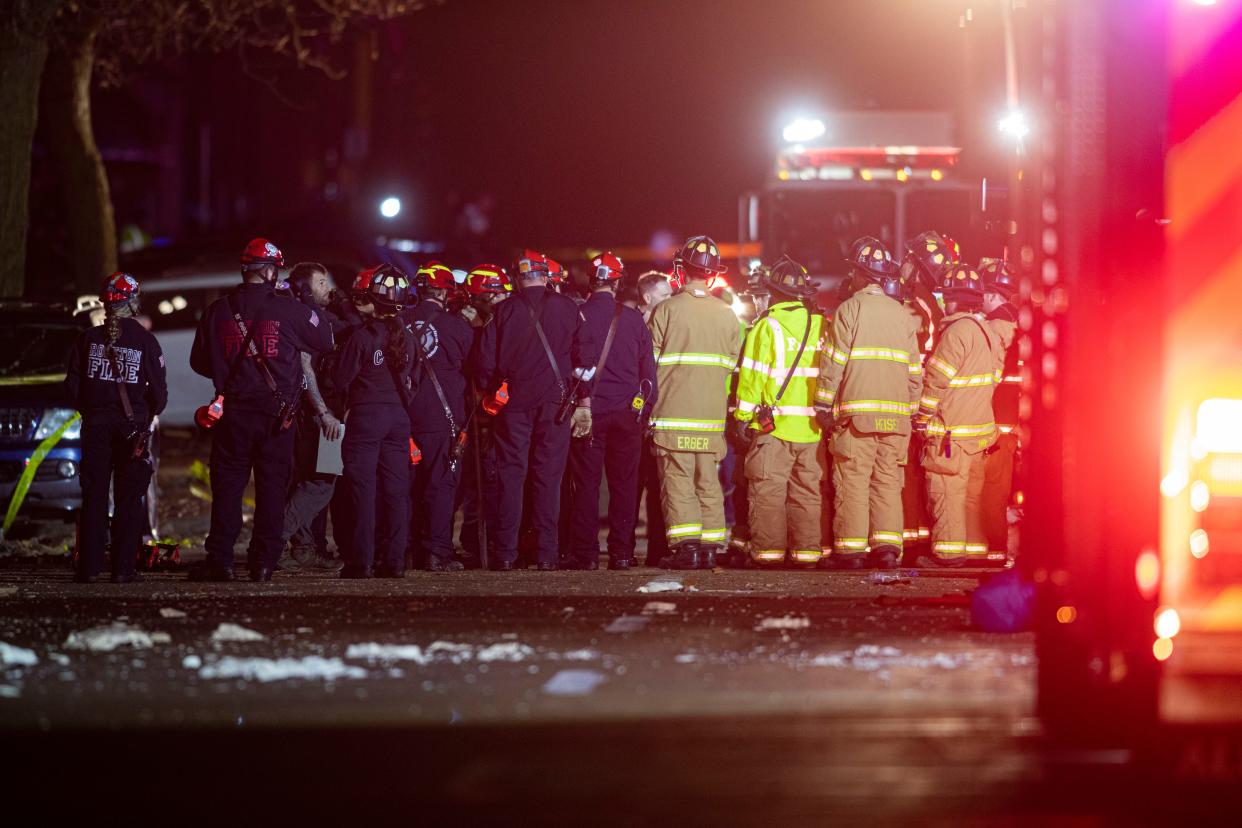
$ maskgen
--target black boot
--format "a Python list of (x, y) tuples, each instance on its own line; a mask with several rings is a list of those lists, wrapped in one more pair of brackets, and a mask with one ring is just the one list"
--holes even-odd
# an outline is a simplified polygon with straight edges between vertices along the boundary
[(188, 573), (188, 580), (199, 582), (230, 582), (236, 579), (233, 567), (220, 566), (209, 560), (206, 560), (191, 566)]
[(869, 552), (866, 559), (867, 567), (886, 570), (898, 568), (903, 554), (898, 547), (890, 545), (883, 545), (876, 547)]
[(699, 568), (705, 570), (712, 570), (718, 565), (717, 558), (720, 548), (717, 544), (700, 544)]
[(441, 558), (433, 555), (429, 557), (424, 569), (428, 571), (439, 572), (452, 572), (463, 571), (466, 567), (462, 562), (451, 558)]
[(700, 547), (698, 541), (683, 541), (671, 547), (668, 553), (662, 560), (660, 564), (661, 568), (668, 570), (695, 570), (700, 569)]

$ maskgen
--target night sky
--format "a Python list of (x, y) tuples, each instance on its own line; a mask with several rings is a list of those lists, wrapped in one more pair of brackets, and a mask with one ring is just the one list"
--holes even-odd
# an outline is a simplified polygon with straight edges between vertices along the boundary
[[(984, 0), (967, 30), (959, 27), (963, 0), (448, 0), (418, 13), (353, 35), (371, 48), (370, 79), (356, 72), (339, 81), (262, 56), (249, 56), (244, 70), (237, 54), (187, 57), (165, 71), (141, 73), (123, 93), (99, 96), (95, 114), (106, 158), (111, 135), (132, 143), (137, 133), (165, 130), (185, 117), (178, 141), (185, 216), (200, 214), (199, 181), (212, 182), (210, 231), (218, 234), (293, 233), (319, 236), (347, 204), (355, 214), (355, 230), (373, 231), (380, 196), (400, 194), (407, 208), (393, 234), (433, 239), (450, 233), (460, 204), (487, 191), (497, 200), (492, 238), (496, 246), (645, 245), (659, 229), (679, 237), (704, 231), (725, 242), (736, 239), (737, 196), (771, 176), (780, 127), (790, 114), (861, 108), (950, 110), (958, 115), (967, 168), (994, 152), (995, 116), (1001, 102), (1001, 47), (995, 5)], [(316, 205), (335, 153), (339, 159), (359, 108), (369, 109), (370, 142), (335, 205)], [(127, 196), (146, 187), (145, 179), (131, 180), (112, 169), (120, 223), (127, 219)], [(200, 165), (200, 130), (210, 131), (210, 164)], [(135, 107), (124, 102), (135, 97), (161, 100), (170, 108)], [(181, 236), (194, 234), (197, 217), (181, 221)], [(352, 67), (347, 47), (337, 57), (338, 66)]]

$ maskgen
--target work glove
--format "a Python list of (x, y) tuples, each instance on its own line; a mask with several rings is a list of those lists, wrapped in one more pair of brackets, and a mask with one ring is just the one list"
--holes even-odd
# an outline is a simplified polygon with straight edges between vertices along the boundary
[(833, 430), (835, 423), (835, 419), (831, 408), (825, 407), (815, 406), (815, 417), (825, 435)]
[(341, 421), (334, 416), (330, 411), (326, 411), (317, 417), (324, 438), (331, 442), (341, 439), (343, 432), (343, 427)]
[(572, 431), (571, 431), (573, 438), (586, 438), (590, 436), (592, 429), (592, 413), (589, 407), (580, 406), (575, 408), (571, 420)]
[(750, 422), (746, 421), (742, 421), (735, 418), (730, 420), (729, 424), (732, 438), (737, 446), (744, 449), (749, 447), (754, 438), (755, 432), (750, 429)]

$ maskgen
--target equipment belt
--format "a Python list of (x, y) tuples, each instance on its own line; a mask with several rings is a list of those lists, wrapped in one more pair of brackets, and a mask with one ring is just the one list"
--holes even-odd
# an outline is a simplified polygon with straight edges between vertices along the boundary
[[(429, 358), (422, 347), (420, 338), (417, 331), (412, 331), (412, 337), (419, 360), (432, 384), (449, 425), (453, 442), (457, 439), (459, 433), (448, 401), (441, 384), (430, 363)], [(432, 327), (432, 321), (428, 319), (425, 323), (427, 327)]]
[(773, 406), (778, 405), (796, 372), (802, 355), (808, 340), (810, 331), (812, 326), (812, 315), (810, 309), (806, 308), (807, 318), (806, 329), (794, 360), (773, 402)]

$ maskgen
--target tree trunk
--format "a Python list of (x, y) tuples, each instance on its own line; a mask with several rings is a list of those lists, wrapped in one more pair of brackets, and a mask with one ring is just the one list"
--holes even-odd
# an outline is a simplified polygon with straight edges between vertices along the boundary
[(70, 255), (75, 283), (80, 292), (97, 292), (102, 279), (117, 268), (117, 241), (113, 209), (106, 172), (94, 139), (90, 105), (91, 80), (94, 60), (95, 29), (90, 28), (66, 37), (66, 53), (47, 65), (44, 78), (44, 119), (47, 129), (50, 162), (60, 179), (64, 215), (71, 246)]
[(3, 14), (12, 16), (0, 22), (0, 296), (20, 296), (24, 292), (25, 282), (32, 144), (37, 119), (40, 82), (48, 50), (47, 36), (51, 13), (39, 7), (27, 8), (20, 3), (17, 8), (7, 9)]

